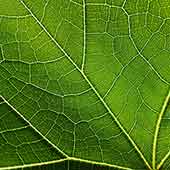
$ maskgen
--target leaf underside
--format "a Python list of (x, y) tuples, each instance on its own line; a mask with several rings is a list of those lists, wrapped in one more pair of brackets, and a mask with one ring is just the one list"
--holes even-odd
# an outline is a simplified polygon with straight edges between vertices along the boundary
[(170, 78), (170, 0), (4, 0), (0, 0), (0, 170), (12, 169), (69, 170), (115, 170), (119, 169), (132, 170), (154, 170), (159, 169), (168, 170), (170, 166)]

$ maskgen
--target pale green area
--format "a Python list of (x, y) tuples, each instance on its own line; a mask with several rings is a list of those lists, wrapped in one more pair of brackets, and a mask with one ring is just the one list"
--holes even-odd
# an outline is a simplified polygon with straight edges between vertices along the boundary
[[(136, 170), (147, 170), (146, 161), (152, 168), (152, 158), (153, 138), (158, 117), (169, 89), (170, 77), (170, 1), (165, 0), (49, 0), (0, 0), (0, 97), (0, 134), (0, 168), (29, 165), (36, 163), (42, 164), (31, 169), (84, 170), (98, 170), (100, 165), (93, 165), (93, 161)], [(156, 166), (170, 150), (170, 106), (163, 116), (157, 146)], [(43, 162), (49, 162), (62, 159), (68, 156), (90, 161), (86, 163), (75, 161), (67, 161), (43, 166)], [(166, 160), (163, 169), (168, 170), (170, 165), (170, 159)], [(108, 166), (101, 167), (105, 170), (114, 169)]]

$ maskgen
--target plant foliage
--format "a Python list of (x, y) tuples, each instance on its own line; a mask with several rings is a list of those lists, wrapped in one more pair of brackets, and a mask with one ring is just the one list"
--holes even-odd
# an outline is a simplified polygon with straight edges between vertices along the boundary
[(114, 170), (118, 169), (133, 170), (154, 170), (159, 169), (168, 170), (170, 166), (170, 107), (169, 103), (170, 91), (170, 0), (164, 0), (0, 0), (0, 170), (10, 169), (83, 170)]

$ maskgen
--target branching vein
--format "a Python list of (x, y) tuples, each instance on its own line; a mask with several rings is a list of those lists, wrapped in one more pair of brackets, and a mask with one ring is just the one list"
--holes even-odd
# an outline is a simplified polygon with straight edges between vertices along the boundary
[(56, 45), (64, 54), (68, 59), (75, 67), (81, 74), (93, 90), (94, 92), (103, 104), (119, 127), (123, 132), (131, 143), (140, 156), (141, 158), (149, 169), (151, 169), (150, 165), (149, 164), (145, 158), (143, 154), (140, 150), (136, 144), (130, 136), (126, 131), (117, 118), (106, 103), (105, 102), (104, 100), (97, 91), (93, 85), (84, 73), (77, 65), (67, 53), (58, 43), (54, 38), (48, 31), (46, 28), (33, 13), (22, 0), (20, 0), (20, 1), (26, 9), (32, 16), (40, 26), (52, 40)]

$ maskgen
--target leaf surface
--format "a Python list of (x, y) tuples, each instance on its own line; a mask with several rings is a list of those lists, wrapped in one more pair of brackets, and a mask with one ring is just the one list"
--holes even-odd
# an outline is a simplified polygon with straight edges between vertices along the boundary
[(154, 170), (163, 168), (168, 170), (170, 165), (169, 135), (170, 129), (169, 99), (170, 65), (169, 52), (170, 54), (169, 31), (170, 17), (168, 1), (162, 0), (156, 1), (150, 0), (37, 0), (0, 0), (0, 120), (0, 169), (47, 169), (80, 170), (89, 169), (94, 170), (101, 169)]

